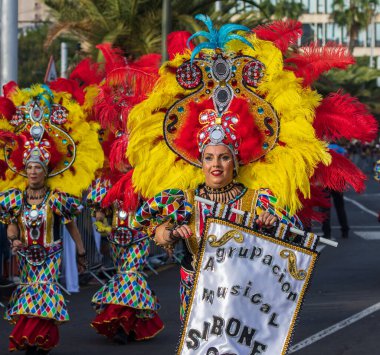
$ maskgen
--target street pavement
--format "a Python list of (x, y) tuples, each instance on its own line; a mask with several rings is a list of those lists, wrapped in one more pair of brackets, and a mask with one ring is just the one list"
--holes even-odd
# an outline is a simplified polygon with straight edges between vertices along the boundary
[[(348, 239), (341, 239), (334, 208), (332, 212), (333, 237), (339, 242), (339, 247), (319, 246), (320, 254), (310, 286), (305, 298), (295, 330), (290, 352), (299, 355), (380, 355), (380, 225), (375, 217), (379, 209), (380, 185), (370, 178), (365, 192), (360, 195), (350, 192), (346, 193), (346, 208), (351, 229)], [(148, 281), (159, 297), (162, 307), (160, 315), (165, 324), (165, 328), (156, 338), (142, 342), (132, 342), (124, 346), (115, 344), (96, 334), (89, 324), (94, 314), (89, 302), (93, 293), (98, 289), (99, 285), (89, 285), (81, 288), (81, 292), (68, 297), (71, 322), (62, 326), (60, 346), (51, 353), (55, 355), (84, 354), (114, 354), (143, 355), (152, 354), (163, 355), (174, 354), (180, 331), (180, 323), (178, 317), (179, 302), (178, 291), (179, 275), (178, 266), (172, 265), (160, 271), (158, 275), (149, 276)], [(11, 330), (11, 325), (0, 319), (0, 354), (7, 354), (7, 336)]]

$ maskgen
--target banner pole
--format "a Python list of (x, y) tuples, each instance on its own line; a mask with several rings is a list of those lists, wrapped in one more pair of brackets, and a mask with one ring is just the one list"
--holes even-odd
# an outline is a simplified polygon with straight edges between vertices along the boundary
[[(335, 241), (321, 237), (319, 237), (319, 241), (325, 244), (330, 246), (337, 247), (338, 243)], [(197, 196), (194, 197), (195, 201), (196, 201), (210, 205), (214, 205), (216, 202)], [(304, 231), (301, 230), (293, 227), (291, 227), (289, 232), (299, 235), (304, 235)], [(233, 208), (231, 208), (231, 212), (241, 215), (245, 215), (245, 212), (241, 210)], [(310, 234), (309, 232), (308, 235)]]

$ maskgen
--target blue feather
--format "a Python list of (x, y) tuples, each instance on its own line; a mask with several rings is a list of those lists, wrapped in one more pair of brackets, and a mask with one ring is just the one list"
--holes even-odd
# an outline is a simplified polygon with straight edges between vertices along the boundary
[(253, 49), (254, 49), (253, 45), (245, 38), (240, 35), (234, 34), (228, 36), (228, 42), (232, 40), (238, 40), (244, 43)]
[(212, 41), (212, 37), (211, 37), (210, 33), (209, 33), (205, 31), (199, 31), (194, 34), (188, 39), (187, 43), (188, 47), (191, 40), (200, 36), (207, 38), (210, 42)]
[(215, 48), (212, 43), (206, 42), (204, 42), (195, 47), (191, 56), (191, 65), (193, 61), (195, 56), (203, 49), (215, 49)]
[(195, 14), (195, 19), (196, 19), (205, 23), (209, 31), (211, 32), (214, 28), (212, 21), (209, 16), (201, 14), (197, 14), (196, 16)]
[(219, 30), (216, 30), (209, 16), (201, 14), (196, 14), (195, 19), (203, 22), (208, 28), (209, 32), (203, 31), (197, 32), (191, 36), (187, 42), (187, 46), (189, 47), (190, 41), (195, 38), (200, 37), (204, 37), (209, 41), (200, 44), (194, 48), (191, 58), (191, 64), (196, 54), (197, 54), (204, 48), (213, 49), (219, 48), (224, 49), (227, 43), (232, 40), (238, 40), (244, 43), (253, 48), (253, 45), (246, 39), (243, 36), (235, 34), (230, 34), (231, 32), (236, 31), (245, 31), (249, 32), (251, 30), (247, 27), (242, 25), (234, 24), (229, 24), (223, 25)]

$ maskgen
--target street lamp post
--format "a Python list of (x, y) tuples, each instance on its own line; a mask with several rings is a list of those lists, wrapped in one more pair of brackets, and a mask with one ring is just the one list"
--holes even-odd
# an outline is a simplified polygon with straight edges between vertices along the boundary
[(370, 30), (371, 34), (370, 53), (370, 59), (369, 66), (370, 68), (374, 68), (375, 66), (374, 58), (375, 38), (375, 12), (376, 6), (374, 3), (370, 3), (371, 11), (371, 21)]
[(163, 0), (162, 5), (162, 62), (166, 61), (168, 59), (167, 46), (167, 37), (169, 33), (171, 30), (171, 5), (170, 0)]
[(2, 86), (9, 81), (17, 81), (18, 57), (18, 1), (12, 0), (2, 0), (1, 5), (1, 61), (1, 93), (2, 91)]

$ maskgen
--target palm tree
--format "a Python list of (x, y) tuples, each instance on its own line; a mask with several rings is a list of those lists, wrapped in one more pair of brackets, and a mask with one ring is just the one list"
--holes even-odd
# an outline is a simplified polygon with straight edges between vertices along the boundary
[[(69, 34), (81, 43), (81, 47), (86, 54), (96, 58), (100, 55), (95, 46), (100, 43), (107, 42), (123, 49), (127, 57), (137, 57), (143, 54), (155, 52), (159, 53), (161, 49), (162, 15), (162, 0), (44, 0), (45, 4), (50, 8), (53, 21), (46, 43), (46, 47), (63, 34)], [(222, 11), (215, 12), (215, 0), (171, 0), (171, 8), (172, 30), (187, 30), (191, 32), (202, 30), (202, 25), (194, 19), (194, 15), (200, 13), (208, 14), (217, 26), (229, 22), (238, 22), (252, 28), (261, 23), (269, 21), (275, 8), (269, 6), (270, 2), (266, 0), (267, 4), (252, 0), (244, 0), (254, 11), (242, 11), (238, 13), (234, 10), (237, 1), (231, 0), (223, 0), (222, 5)], [(293, 2), (289, 0), (281, 0), (279, 5), (284, 6), (280, 11), (282, 17), (287, 16), (290, 10), (294, 8), (289, 5)]]
[(156, 52), (160, 47), (160, 20), (160, 1), (136, 0), (123, 1), (121, 0), (45, 0), (45, 4), (50, 8), (52, 16), (55, 20), (49, 32), (46, 44), (48, 46), (57, 38), (63, 34), (69, 34), (78, 40), (81, 44), (82, 48), (86, 54), (92, 55), (95, 59), (98, 54), (97, 44), (105, 42), (109, 42), (119, 47), (128, 48), (127, 55), (138, 56), (145, 53), (152, 52)]
[(284, 0), (278, 0), (274, 6), (273, 2), (270, 0), (262, 0), (259, 6), (260, 10), (266, 17), (274, 19), (282, 19), (286, 18), (293, 19), (297, 19), (301, 16), (304, 11), (303, 3), (295, 3), (294, 1)]
[(358, 98), (360, 102), (364, 103), (369, 107), (371, 112), (377, 117), (380, 118), (380, 89), (376, 84), (376, 80), (380, 75), (380, 70), (368, 67), (368, 58), (364, 57), (356, 59), (358, 62), (354, 65), (352, 65), (345, 70), (332, 70), (320, 78), (315, 84), (316, 88), (321, 94), (326, 95), (331, 92), (335, 92), (341, 89), (346, 93)]
[(331, 14), (331, 18), (341, 27), (347, 29), (348, 41), (348, 46), (351, 52), (352, 52), (359, 34), (360, 30), (366, 29), (371, 22), (372, 18), (374, 15), (375, 6), (379, 3), (379, 0), (349, 0), (349, 4), (347, 7), (347, 2), (344, 0), (333, 0), (333, 10)]

